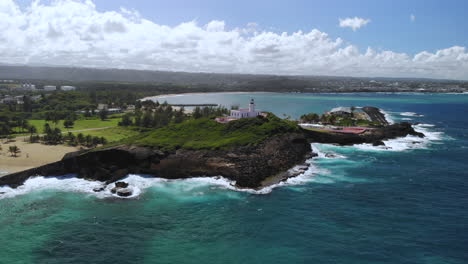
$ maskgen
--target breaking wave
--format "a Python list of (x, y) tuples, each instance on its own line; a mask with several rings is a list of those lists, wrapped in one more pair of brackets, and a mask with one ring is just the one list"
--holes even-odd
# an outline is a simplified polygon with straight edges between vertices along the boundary
[(423, 117), (423, 115), (412, 112), (403, 112), (399, 114), (402, 116), (417, 117)]
[(414, 130), (418, 132), (423, 133), (425, 136), (421, 138), (417, 136), (409, 135), (405, 137), (396, 138), (383, 141), (385, 145), (379, 146), (374, 146), (371, 144), (361, 144), (355, 145), (353, 146), (361, 150), (378, 151), (402, 151), (416, 149), (426, 149), (432, 144), (436, 143), (444, 139), (444, 133), (440, 132), (432, 131), (428, 129), (435, 126), (431, 124), (419, 124), (417, 125), (413, 125)]

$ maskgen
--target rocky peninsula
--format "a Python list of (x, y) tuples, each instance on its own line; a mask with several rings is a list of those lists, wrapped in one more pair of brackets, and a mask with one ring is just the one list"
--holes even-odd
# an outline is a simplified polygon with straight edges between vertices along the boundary
[(267, 178), (276, 177), (280, 180), (294, 175), (289, 170), (296, 165), (304, 166), (304, 162), (313, 156), (310, 142), (346, 145), (364, 143), (383, 144), (382, 140), (410, 135), (425, 136), (413, 130), (410, 123), (401, 123), (374, 128), (360, 134), (326, 133), (303, 129), (293, 122), (280, 119), (273, 115), (266, 117), (251, 118), (235, 121), (228, 124), (220, 124), (210, 119), (187, 122), (143, 134), (138, 137), (125, 140), (116, 144), (91, 150), (69, 153), (60, 161), (24, 171), (0, 177), (0, 185), (19, 186), (30, 177), (37, 175), (56, 175), (75, 174), (81, 178), (109, 183), (115, 182), (131, 174), (144, 174), (162, 178), (173, 179), (207, 176), (222, 176), (234, 181), (238, 187), (251, 188), (259, 188)]

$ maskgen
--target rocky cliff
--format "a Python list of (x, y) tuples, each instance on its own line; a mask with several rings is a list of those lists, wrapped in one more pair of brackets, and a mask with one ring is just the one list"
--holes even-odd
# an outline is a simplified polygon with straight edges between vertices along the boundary
[[(37, 175), (57, 176), (72, 173), (81, 178), (103, 181), (109, 183), (117, 181), (129, 174), (146, 174), (169, 179), (173, 179), (206, 176), (222, 176), (235, 181), (239, 187), (257, 188), (262, 185), (263, 181), (271, 176), (285, 174), (292, 167), (303, 162), (312, 155), (311, 142), (347, 145), (366, 143), (377, 145), (384, 144), (382, 140), (410, 135), (423, 137), (424, 135), (415, 131), (409, 123), (400, 123), (380, 128), (372, 129), (362, 134), (351, 134), (327, 133), (308, 130), (296, 133), (286, 133), (273, 136), (259, 144), (235, 147), (225, 150), (215, 150), (201, 149), (197, 150), (183, 149), (164, 152), (156, 148), (136, 146), (129, 144), (81, 152), (69, 153), (60, 161), (36, 168), (0, 177), (0, 185), (18, 186), (30, 177)], [(284, 175), (278, 178), (284, 179)]]
[(65, 156), (61, 161), (25, 171), (8, 175), (0, 178), (0, 185), (18, 186), (31, 176), (40, 175), (60, 175), (75, 173), (77, 177), (108, 182), (114, 182), (124, 177), (128, 174), (146, 174), (169, 179), (186, 178), (198, 176), (222, 176), (235, 181), (238, 186), (253, 188), (260, 186), (261, 182), (268, 177), (286, 171), (295, 165), (303, 162), (311, 153), (311, 147), (304, 135), (299, 133), (289, 133), (272, 137), (258, 145), (250, 146), (235, 147), (228, 150), (193, 150), (181, 149), (171, 152), (163, 152), (157, 149), (128, 145), (124, 145), (91, 151), (71, 153)]

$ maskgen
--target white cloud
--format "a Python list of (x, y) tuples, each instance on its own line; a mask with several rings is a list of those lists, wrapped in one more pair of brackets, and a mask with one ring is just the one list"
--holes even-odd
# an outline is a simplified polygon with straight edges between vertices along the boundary
[(410, 17), (410, 21), (413, 22), (416, 20), (416, 16), (413, 14), (411, 14)]
[(240, 73), (326, 75), (420, 77), (431, 77), (467, 79), (468, 65), (468, 54), (465, 47), (454, 46), (434, 52), (423, 51), (413, 56), (407, 54), (390, 51), (378, 51), (369, 47), (362, 53), (357, 46), (348, 44), (339, 38), (334, 39), (325, 33), (315, 29), (309, 32), (277, 33), (269, 31), (262, 31), (257, 24), (251, 23), (243, 28), (228, 29), (224, 21), (212, 21), (202, 26), (193, 21), (182, 23), (174, 27), (158, 24), (144, 18), (137, 12), (123, 9), (111, 12), (99, 12), (91, 0), (78, 2), (69, 0), (53, 1), (50, 5), (37, 2), (22, 10), (11, 0), (0, 0), (0, 63), (39, 64), (89, 67), (104, 67), (180, 71), (194, 71)]
[(341, 27), (348, 27), (355, 31), (366, 25), (370, 22), (370, 19), (366, 19), (358, 17), (353, 17), (355, 18), (349, 18), (341, 19), (340, 17), (339, 22), (340, 22), (339, 25)]

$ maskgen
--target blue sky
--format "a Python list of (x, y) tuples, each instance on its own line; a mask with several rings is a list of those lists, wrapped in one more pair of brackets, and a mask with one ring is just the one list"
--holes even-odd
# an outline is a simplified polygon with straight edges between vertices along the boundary
[[(202, 0), (196, 1), (180, 0), (94, 0), (97, 9), (101, 11), (117, 10), (121, 7), (137, 10), (142, 16), (157, 23), (175, 26), (183, 22), (195, 20), (201, 24), (205, 24), (212, 20), (221, 20), (225, 21), (227, 28), (241, 27), (250, 22), (258, 23), (261, 28), (269, 31), (282, 32), (309, 31), (315, 28), (328, 34), (333, 38), (339, 37), (364, 49), (370, 46), (377, 49), (385, 49), (412, 54), (425, 50), (432, 52), (436, 50), (457, 45), (462, 46), (468, 46), (468, 1), (464, 0), (362, 0), (356, 1), (346, 0), (329, 0), (325, 1), (305, 0), (274, 1), (270, 0), (237, 0), (233, 1), (213, 0)], [(368, 25), (355, 32), (338, 26), (338, 19), (356, 16), (372, 20)], [(21, 0), (22, 5), (30, 4), (31, 0)], [(414, 22), (409, 19), (412, 13), (416, 18)], [(50, 1), (41, 1), (46, 3)]]
[[(201, 0), (197, 1), (179, 0), (164, 1), (160, 0), (43, 0), (34, 5), (32, 0), (0, 0), (0, 39), (7, 40), (0, 43), (0, 62), (31, 64), (51, 64), (162, 70), (248, 73), (404, 77), (426, 77), (468, 79), (468, 1), (464, 0), (386, 0), (328, 0), (324, 1), (310, 0), (269, 1), (265, 0)], [(138, 13), (121, 12), (121, 7)], [(247, 23), (256, 23), (252, 29)]]

